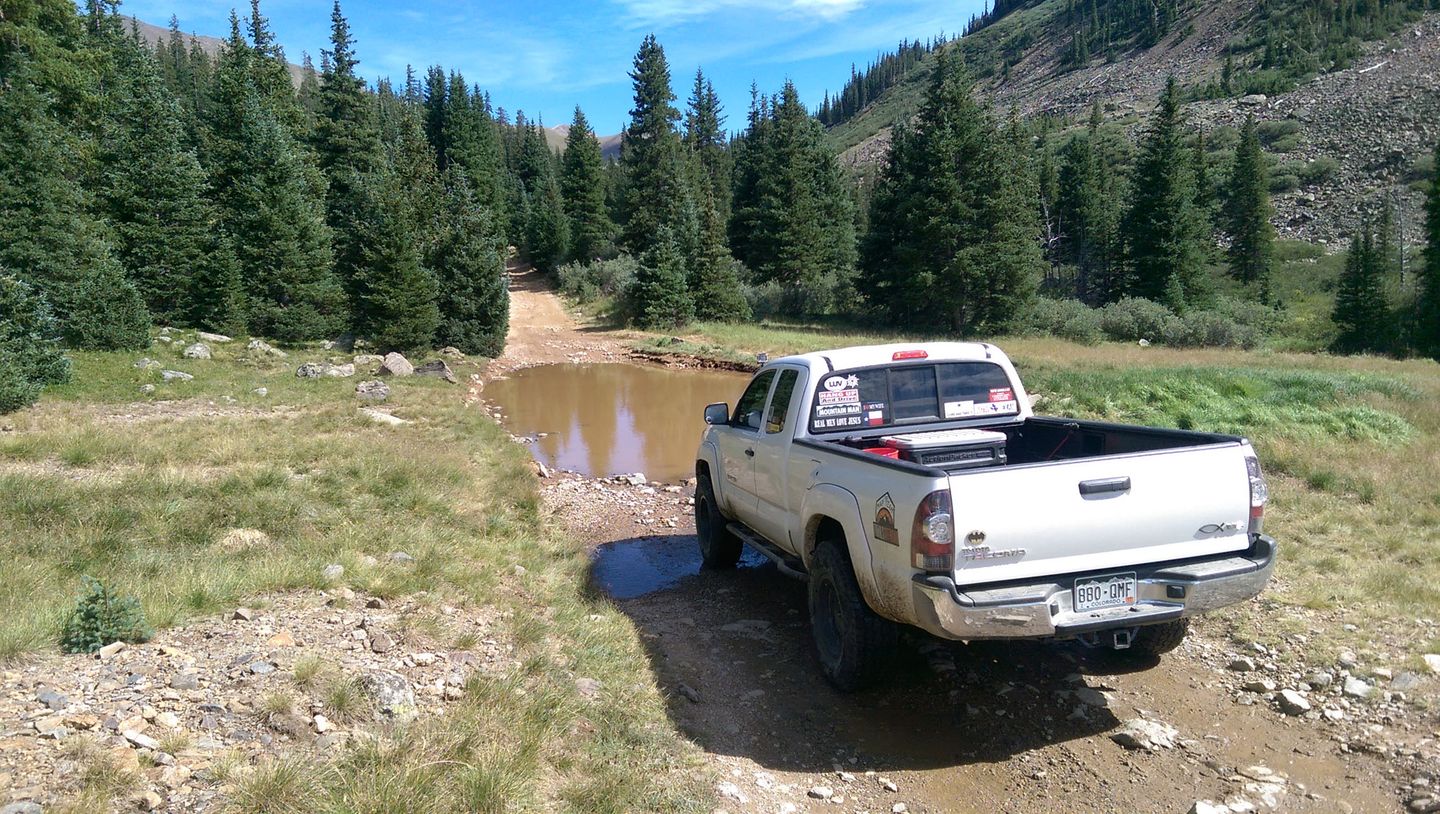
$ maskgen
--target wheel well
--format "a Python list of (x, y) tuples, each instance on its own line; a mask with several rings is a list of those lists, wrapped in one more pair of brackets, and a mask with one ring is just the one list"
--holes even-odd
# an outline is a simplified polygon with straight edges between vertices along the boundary
[(707, 461), (703, 460), (698, 460), (696, 464), (696, 471), (697, 483), (699, 478), (705, 478), (709, 479), (710, 475), (710, 469)]
[(840, 522), (830, 517), (822, 515), (818, 515), (810, 519), (807, 525), (805, 539), (805, 548), (808, 559), (821, 541), (830, 540), (838, 540), (842, 542), (842, 550), (844, 549), (845, 535), (844, 530)]

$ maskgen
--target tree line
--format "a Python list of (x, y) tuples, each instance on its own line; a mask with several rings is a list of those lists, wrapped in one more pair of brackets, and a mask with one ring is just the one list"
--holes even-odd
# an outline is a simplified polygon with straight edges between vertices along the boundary
[(893, 52), (885, 52), (861, 71), (852, 64), (850, 78), (833, 98), (827, 91), (815, 115), (825, 127), (832, 127), (849, 120), (924, 62), (925, 57), (950, 41), (942, 35), (925, 42), (903, 40)]

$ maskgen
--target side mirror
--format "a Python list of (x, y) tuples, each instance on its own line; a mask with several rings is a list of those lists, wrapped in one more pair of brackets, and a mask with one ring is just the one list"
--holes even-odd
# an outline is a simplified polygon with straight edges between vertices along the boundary
[(707, 425), (725, 425), (729, 423), (729, 408), (727, 403), (715, 403), (706, 406), (704, 412), (704, 420)]

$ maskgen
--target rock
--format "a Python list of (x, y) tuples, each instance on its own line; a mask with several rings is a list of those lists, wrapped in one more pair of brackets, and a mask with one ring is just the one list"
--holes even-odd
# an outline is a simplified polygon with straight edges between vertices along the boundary
[(192, 359), (207, 360), (212, 358), (211, 350), (207, 345), (197, 342), (186, 347), (181, 353), (184, 358)]
[(141, 809), (147, 811), (155, 811), (160, 809), (164, 804), (164, 799), (157, 793), (152, 790), (147, 790), (136, 794), (132, 798), (133, 802)]
[(392, 563), (404, 565), (415, 563), (415, 558), (411, 555), (402, 551), (394, 551), (385, 555), (385, 559)]
[(632, 474), (619, 476), (619, 480), (632, 486), (643, 486), (648, 482), (644, 473), (637, 472)]
[(392, 637), (382, 631), (374, 631), (370, 633), (370, 649), (376, 653), (387, 653), (395, 647), (395, 643)]
[(1188, 814), (1232, 814), (1232, 810), (1227, 805), (1207, 800), (1197, 800), (1189, 809)]
[(1408, 692), (1418, 688), (1422, 685), (1424, 680), (1416, 673), (1405, 671), (1395, 676), (1390, 685), (1391, 689), (1402, 692)]
[(392, 352), (385, 356), (378, 371), (378, 375), (385, 376), (405, 377), (414, 375), (415, 371), (414, 366), (401, 354)]
[(155, 393), (156, 389), (155, 385), (151, 384), (142, 384), (139, 389), (141, 393), (147, 395)]
[(366, 380), (358, 383), (355, 390), (356, 397), (363, 401), (382, 402), (388, 399), (391, 392), (389, 387), (385, 382), (377, 380)]
[(1361, 679), (1351, 676), (1345, 679), (1342, 690), (1343, 694), (1349, 697), (1362, 700), (1367, 699), (1375, 692), (1375, 687)]
[(1268, 101), (1268, 97), (1264, 94), (1253, 94), (1242, 97), (1239, 101), (1240, 105), (1246, 107), (1257, 107), (1265, 105)]
[(187, 673), (171, 677), (168, 683), (169, 687), (176, 690), (193, 690), (198, 689), (199, 684), (198, 679), (198, 675), (193, 673)]
[(442, 360), (435, 360), (426, 363), (414, 369), (414, 375), (439, 378), (453, 384), (458, 383), (458, 379), (446, 362)]
[(62, 710), (69, 705), (69, 700), (63, 695), (47, 687), (42, 687), (36, 694), (36, 700), (54, 712)]
[(336, 378), (346, 378), (354, 376), (356, 371), (355, 365), (351, 363), (347, 363), (342, 365), (326, 365), (323, 370), (323, 375), (327, 377)]
[(251, 393), (259, 397), (263, 398), (268, 396), (268, 388), (264, 387), (259, 387), (252, 390)]
[(1380, 667), (1376, 667), (1370, 672), (1374, 677), (1385, 680), (1389, 680), (1393, 679), (1393, 671), (1388, 668)]
[(197, 333), (197, 338), (203, 341), (218, 344), (224, 344), (234, 341), (231, 337), (221, 334), (201, 331)]
[(385, 425), (395, 427), (403, 426), (409, 424), (410, 422), (385, 412), (370, 408), (363, 408), (358, 412), (365, 417), (374, 422)]
[(1087, 686), (1078, 688), (1074, 691), (1077, 698), (1083, 705), (1095, 707), (1107, 707), (1109, 699), (1099, 690)]
[(1267, 693), (1274, 692), (1278, 686), (1274, 681), (1267, 679), (1259, 679), (1246, 682), (1243, 686), (1243, 690), (1256, 693)]
[(194, 376), (188, 373), (174, 370), (163, 370), (161, 374), (163, 380), (167, 382), (178, 381), (184, 382), (193, 380)]
[(898, 785), (893, 781), (887, 778), (881, 777), (877, 781), (884, 790), (888, 792), (898, 792)]
[(293, 635), (287, 630), (281, 630), (270, 637), (267, 641), (267, 646), (278, 648), (295, 646), (295, 640)]
[(1440, 674), (1440, 654), (1424, 654), (1421, 658), (1432, 673), (1436, 674)]
[(701, 697), (698, 691), (688, 685), (681, 683), (677, 688), (677, 692), (691, 702), (697, 704), (701, 703)]
[(418, 713), (413, 689), (407, 679), (396, 673), (384, 670), (371, 670), (361, 674), (358, 680), (360, 686), (367, 696), (373, 700), (378, 711), (383, 715), (397, 720), (406, 721), (414, 719)]
[(1308, 676), (1304, 681), (1313, 689), (1323, 689), (1329, 687), (1333, 682), (1333, 677), (1329, 673), (1317, 672)]
[(121, 732), (124, 739), (136, 748), (141, 748), (153, 751), (159, 751), (160, 747), (158, 741), (134, 729), (128, 729)]
[(593, 700), (598, 696), (602, 686), (600, 681), (592, 678), (582, 678), (575, 679), (575, 686), (578, 693), (586, 700)]
[(157, 725), (167, 729), (173, 729), (179, 726), (179, 718), (175, 713), (166, 711), (157, 714), (154, 721)]
[(748, 803), (748, 798), (742, 793), (737, 785), (731, 782), (721, 782), (716, 785), (716, 790), (719, 795), (738, 803), (743, 804)]
[(231, 619), (237, 621), (251, 621), (254, 619), (255, 615), (254, 611), (247, 608), (241, 607), (236, 609), (232, 615)]
[(162, 366), (160, 362), (152, 360), (148, 358), (143, 358), (134, 363), (134, 367), (138, 369), (145, 370), (160, 369)]
[(101, 660), (108, 660), (128, 646), (123, 642), (117, 641), (102, 647), (96, 653), (97, 658)]
[(1291, 689), (1281, 690), (1277, 700), (1281, 711), (1288, 715), (1302, 715), (1312, 709), (1309, 701), (1297, 691)]
[(252, 339), (247, 345), (247, 350), (264, 355), (269, 355), (278, 358), (286, 358), (288, 354), (272, 346), (266, 342), (260, 339)]
[(366, 601), (365, 607), (368, 609), (384, 609), (388, 606), (385, 600), (379, 597), (372, 597)]
[(312, 379), (319, 378), (324, 375), (326, 366), (320, 363), (314, 362), (308, 362), (299, 366), (296, 371), (297, 378)]
[(1411, 800), (1407, 807), (1409, 811), (1415, 814), (1431, 814), (1434, 812), (1440, 812), (1440, 798), (1428, 797), (1420, 797)]
[(313, 725), (314, 731), (318, 734), (324, 734), (334, 729), (333, 723), (323, 715), (316, 714), (313, 718)]
[(0, 808), (0, 814), (43, 814), (42, 806), (36, 803), (28, 801), (22, 801), (8, 804)]
[(219, 539), (219, 546), (229, 552), (239, 552), (268, 547), (272, 541), (268, 534), (258, 529), (244, 528), (231, 528)]
[(834, 794), (831, 788), (824, 786), (813, 786), (807, 792), (807, 796), (817, 799), (827, 800), (831, 798)]
[(252, 674), (259, 675), (266, 675), (275, 672), (276, 666), (272, 663), (268, 661), (256, 661), (248, 664), (248, 669)]
[(1119, 731), (1111, 735), (1111, 739), (1126, 748), (1149, 751), (1173, 748), (1180, 735), (1176, 728), (1162, 722), (1137, 718), (1127, 721)]
[(908, 806), (902, 802), (892, 804), (891, 809), (892, 814), (906, 814), (908, 811)]
[(384, 361), (384, 357), (379, 355), (369, 354), (361, 354), (353, 357), (353, 363), (358, 366), (376, 364), (380, 363)]
[(447, 346), (440, 351), (440, 355), (452, 360), (463, 361), (466, 357), (466, 355), (458, 349), (452, 346)]
[(1250, 672), (1256, 670), (1256, 662), (1251, 658), (1243, 656), (1236, 658), (1229, 663), (1228, 669), (1239, 672)]

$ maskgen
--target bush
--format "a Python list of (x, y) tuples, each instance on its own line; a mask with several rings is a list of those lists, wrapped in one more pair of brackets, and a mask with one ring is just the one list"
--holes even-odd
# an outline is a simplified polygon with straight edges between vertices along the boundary
[(134, 643), (148, 641), (154, 634), (146, 625), (143, 612), (136, 598), (116, 595), (92, 577), (84, 577), (85, 591), (63, 624), (60, 645), (64, 653), (92, 653), (115, 641)]
[(1274, 194), (1284, 193), (1293, 191), (1299, 188), (1300, 184), (1300, 180), (1298, 176), (1289, 174), (1278, 174), (1271, 177), (1270, 182), (1270, 192)]
[(58, 329), (44, 300), (26, 284), (13, 277), (0, 274), (0, 415), (35, 403), (45, 385), (63, 383), (69, 379), (70, 363), (57, 349)]
[(560, 267), (556, 274), (561, 292), (581, 303), (590, 303), (602, 298), (610, 298), (623, 295), (635, 278), (638, 267), (637, 261), (629, 255), (621, 255), (611, 260), (599, 260), (588, 263), (571, 262)]
[(1020, 321), (1018, 327), (1021, 332), (1052, 336), (1084, 344), (1096, 344), (1103, 338), (1100, 327), (1100, 312), (1072, 299), (1054, 299), (1042, 297), (1037, 299)]
[(95, 271), (80, 283), (74, 304), (65, 325), (65, 338), (75, 347), (94, 350), (136, 350), (149, 347), (150, 316), (139, 293), (125, 277), (117, 263), (106, 261), (96, 266)]
[(784, 313), (784, 307), (785, 291), (778, 282), (772, 280), (764, 283), (744, 286), (744, 295), (755, 321), (762, 321)]
[(1340, 168), (1340, 164), (1335, 158), (1328, 156), (1323, 156), (1310, 162), (1303, 167), (1297, 175), (1304, 186), (1312, 186), (1322, 184), (1330, 180)]
[(1125, 298), (1104, 308), (1101, 313), (1100, 328), (1108, 338), (1118, 341), (1134, 342), (1143, 339), (1150, 341), (1161, 341), (1167, 324), (1175, 318), (1174, 313), (1164, 305), (1140, 298)]
[(1227, 347), (1254, 348), (1260, 343), (1261, 335), (1255, 330), (1214, 311), (1191, 312), (1184, 316), (1171, 319), (1166, 324), (1163, 335), (1164, 344), (1176, 347)]
[(1275, 143), (1283, 139), (1299, 136), (1303, 130), (1303, 126), (1300, 121), (1293, 119), (1285, 119), (1283, 120), (1262, 121), (1257, 124), (1257, 131), (1261, 142), (1267, 146), (1274, 148)]
[(1269, 336), (1283, 320), (1282, 314), (1277, 309), (1252, 300), (1220, 298), (1212, 309), (1215, 313), (1231, 321), (1241, 328), (1253, 333), (1257, 337)]

